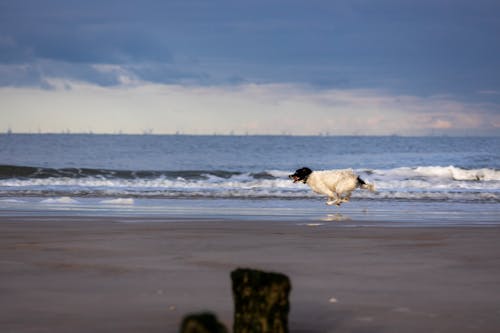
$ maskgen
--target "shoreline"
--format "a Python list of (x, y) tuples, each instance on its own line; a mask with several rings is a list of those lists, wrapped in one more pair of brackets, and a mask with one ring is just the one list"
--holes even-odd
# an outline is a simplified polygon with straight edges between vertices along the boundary
[(500, 227), (393, 227), (357, 228), (342, 227), (337, 221), (321, 224), (292, 221), (246, 221), (236, 217), (232, 220), (159, 218), (164, 222), (144, 217), (111, 217), (45, 216), (43, 221), (34, 217), (1, 217), (0, 222), (0, 312), (0, 326), (3, 332), (147, 332), (177, 332), (183, 315), (204, 310), (213, 311), (226, 326), (231, 330), (233, 309), (229, 273), (240, 266), (287, 274), (292, 281), (290, 323), (290, 332), (300, 333), (304, 332), (498, 332), (500, 324)]
[(105, 218), (142, 221), (146, 220), (153, 221), (193, 220), (234, 221), (316, 223), (327, 225), (336, 222), (345, 227), (459, 227), (475, 226), (480, 227), (500, 226), (500, 206), (493, 202), (419, 201), (393, 201), (359, 200), (335, 207), (325, 205), (323, 198), (286, 200), (280, 199), (223, 199), (211, 198), (187, 199), (115, 198), (111, 199), (76, 197), (43, 198), (39, 197), (0, 198), (0, 219), (20, 218), (59, 219), (83, 218), (94, 219)]

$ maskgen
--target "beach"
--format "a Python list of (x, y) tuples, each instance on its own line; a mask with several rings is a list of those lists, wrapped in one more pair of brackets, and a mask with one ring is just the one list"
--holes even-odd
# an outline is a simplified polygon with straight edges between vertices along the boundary
[(209, 310), (215, 314), (231, 330), (233, 309), (229, 272), (241, 267), (286, 273), (292, 281), (290, 322), (290, 332), (499, 332), (500, 326), (500, 226), (399, 227), (349, 227), (341, 221), (326, 222), (273, 220), (215, 219), (204, 218), (184, 219), (169, 217), (105, 217), (65, 215), (39, 217), (3, 214), (0, 221), (0, 326), (2, 332), (22, 333), (27, 332), (178, 332), (183, 315)]

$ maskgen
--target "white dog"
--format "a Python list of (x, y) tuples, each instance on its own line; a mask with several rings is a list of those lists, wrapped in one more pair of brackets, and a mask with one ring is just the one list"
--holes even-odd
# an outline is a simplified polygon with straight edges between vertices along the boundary
[(364, 181), (350, 169), (338, 170), (312, 171), (311, 169), (305, 167), (295, 171), (295, 173), (289, 176), (293, 181), (295, 183), (300, 181), (308, 185), (315, 193), (327, 195), (328, 197), (327, 205), (331, 205), (335, 204), (339, 207), (341, 203), (350, 201), (351, 193), (357, 188), (366, 189), (372, 192), (375, 192), (375, 186)]

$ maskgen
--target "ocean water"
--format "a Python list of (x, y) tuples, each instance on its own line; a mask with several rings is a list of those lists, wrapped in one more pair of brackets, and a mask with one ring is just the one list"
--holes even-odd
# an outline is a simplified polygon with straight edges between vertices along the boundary
[[(486, 224), (496, 223), (500, 212), (500, 137), (351, 137), (237, 136), (131, 135), (1, 134), (0, 139), (0, 214), (94, 214), (229, 218), (233, 216), (255, 219), (298, 219), (329, 221), (377, 220), (406, 221), (435, 224), (441, 221)], [(324, 206), (325, 198), (313, 193), (305, 184), (293, 184), (287, 176), (295, 170), (306, 165), (314, 170), (353, 168), (365, 181), (376, 184), (377, 192), (355, 191), (350, 202), (338, 207)]]

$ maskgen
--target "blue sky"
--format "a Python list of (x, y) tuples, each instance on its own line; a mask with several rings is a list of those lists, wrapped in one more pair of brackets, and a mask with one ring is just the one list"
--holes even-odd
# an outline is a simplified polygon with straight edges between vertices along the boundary
[(195, 1), (147, 1), (0, 0), (0, 123), (17, 131), (80, 131), (107, 132), (202, 133), (311, 134), (500, 134), (500, 2), (496, 1)]

